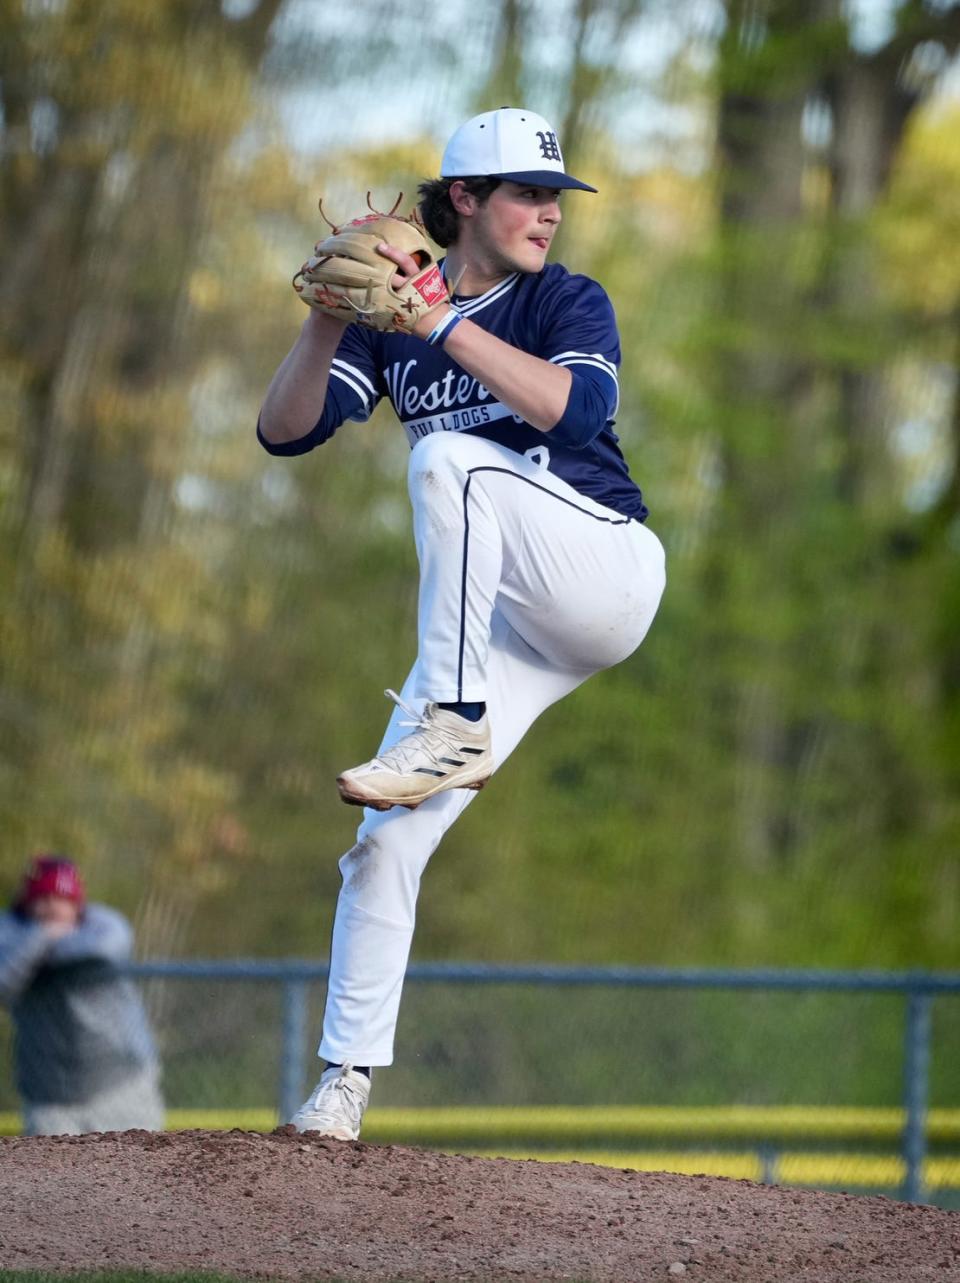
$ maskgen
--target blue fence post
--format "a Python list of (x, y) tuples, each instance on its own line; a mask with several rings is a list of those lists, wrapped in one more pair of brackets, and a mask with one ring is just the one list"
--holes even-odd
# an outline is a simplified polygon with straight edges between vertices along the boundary
[(307, 981), (301, 978), (285, 978), (282, 983), (282, 1022), (280, 1087), (278, 1104), (279, 1122), (285, 1124), (303, 1101), (304, 1089), (302, 1068), (304, 1047), (307, 1035)]
[(907, 1001), (904, 1056), (904, 1096), (905, 1118), (902, 1147), (905, 1170), (902, 1197), (907, 1202), (921, 1202), (924, 1195), (923, 1167), (926, 1154), (926, 1121), (930, 1056), (931, 1022), (931, 994), (919, 989), (908, 991)]

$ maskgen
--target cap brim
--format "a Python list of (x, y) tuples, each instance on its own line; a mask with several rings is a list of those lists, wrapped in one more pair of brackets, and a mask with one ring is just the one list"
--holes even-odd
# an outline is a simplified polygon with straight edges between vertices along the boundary
[(528, 171), (498, 174), (492, 176), (518, 183), (526, 183), (553, 189), (576, 189), (596, 193), (597, 189), (569, 175), (551, 170)]
[[(576, 189), (596, 193), (597, 189), (567, 174), (551, 170), (533, 171), (512, 172), (483, 175), (486, 177), (497, 178), (513, 182), (533, 185), (553, 189)], [(444, 174), (443, 177), (457, 177), (454, 175)]]

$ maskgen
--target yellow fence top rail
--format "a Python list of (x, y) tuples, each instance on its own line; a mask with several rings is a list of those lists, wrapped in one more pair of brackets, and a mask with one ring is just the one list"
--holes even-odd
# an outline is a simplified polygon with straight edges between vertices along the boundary
[[(664, 1139), (769, 1141), (848, 1139), (852, 1141), (896, 1141), (901, 1137), (906, 1117), (904, 1109), (734, 1106), (694, 1108), (688, 1107), (475, 1107), (371, 1109), (366, 1117), (365, 1134), (398, 1140), (416, 1135), (485, 1139), (517, 1137), (586, 1140), (599, 1135), (623, 1139)], [(931, 1110), (927, 1116), (927, 1133), (930, 1143), (960, 1141), (960, 1110)]]
[[(365, 1120), (364, 1139), (385, 1143), (408, 1143), (501, 1145), (514, 1139), (557, 1147), (565, 1142), (584, 1145), (601, 1138), (607, 1148), (626, 1146), (627, 1142), (673, 1141), (750, 1143), (827, 1142), (896, 1143), (902, 1136), (906, 1111), (896, 1108), (780, 1106), (676, 1107), (636, 1106), (588, 1107), (465, 1107), (455, 1106), (439, 1108), (370, 1108)], [(275, 1110), (268, 1108), (220, 1110), (169, 1110), (167, 1129), (270, 1130), (278, 1124)], [(927, 1134), (930, 1144), (960, 1144), (960, 1109), (932, 1109), (927, 1116)], [(17, 1134), (21, 1127), (18, 1113), (0, 1113), (0, 1134)]]
[[(718, 1176), (759, 1182), (764, 1178), (765, 1166), (762, 1155), (749, 1151), (684, 1151), (530, 1150), (492, 1148), (470, 1152), (479, 1156), (507, 1158), (546, 1162), (580, 1162), (626, 1170), (669, 1172), (674, 1174)], [(779, 1184), (842, 1188), (900, 1188), (905, 1176), (905, 1163), (894, 1155), (861, 1155), (849, 1153), (797, 1153), (779, 1155), (774, 1162), (774, 1180)], [(923, 1171), (923, 1182), (927, 1189), (960, 1189), (960, 1158), (926, 1160)]]

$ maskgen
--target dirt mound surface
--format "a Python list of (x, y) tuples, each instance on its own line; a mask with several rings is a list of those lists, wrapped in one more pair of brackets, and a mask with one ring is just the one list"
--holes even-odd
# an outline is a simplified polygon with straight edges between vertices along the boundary
[(60, 1271), (133, 1268), (156, 1272), (220, 1271), (248, 1278), (441, 1281), (574, 1279), (600, 1283), (640, 1283), (678, 1279), (762, 1283), (960, 1282), (960, 1214), (873, 1198), (786, 1190), (742, 1181), (621, 1171), (584, 1164), (557, 1164), (445, 1155), (397, 1147), (336, 1142), (282, 1128), (268, 1135), (242, 1132), (112, 1133), (80, 1137), (18, 1138), (0, 1140), (0, 1264), (3, 1268)]

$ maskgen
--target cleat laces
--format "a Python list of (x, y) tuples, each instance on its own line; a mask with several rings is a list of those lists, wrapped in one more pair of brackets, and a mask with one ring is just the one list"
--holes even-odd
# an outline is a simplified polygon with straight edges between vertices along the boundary
[(338, 1121), (338, 1115), (343, 1115), (354, 1129), (359, 1129), (366, 1104), (365, 1094), (347, 1076), (352, 1069), (352, 1065), (344, 1064), (335, 1077), (320, 1082), (309, 1105), (313, 1112), (332, 1121)]
[[(399, 722), (400, 727), (412, 727), (413, 733), (404, 737), (395, 745), (374, 759), (385, 768), (401, 774), (424, 772), (423, 757), (427, 758), (430, 765), (429, 773), (442, 776), (449, 774), (448, 767), (465, 765), (460, 755), (463, 751), (461, 736), (456, 727), (439, 724), (429, 718), (428, 710), (435, 705), (427, 705), (422, 715), (411, 708), (394, 690), (388, 689), (384, 692), (408, 717)], [(444, 754), (454, 754), (452, 758)]]

